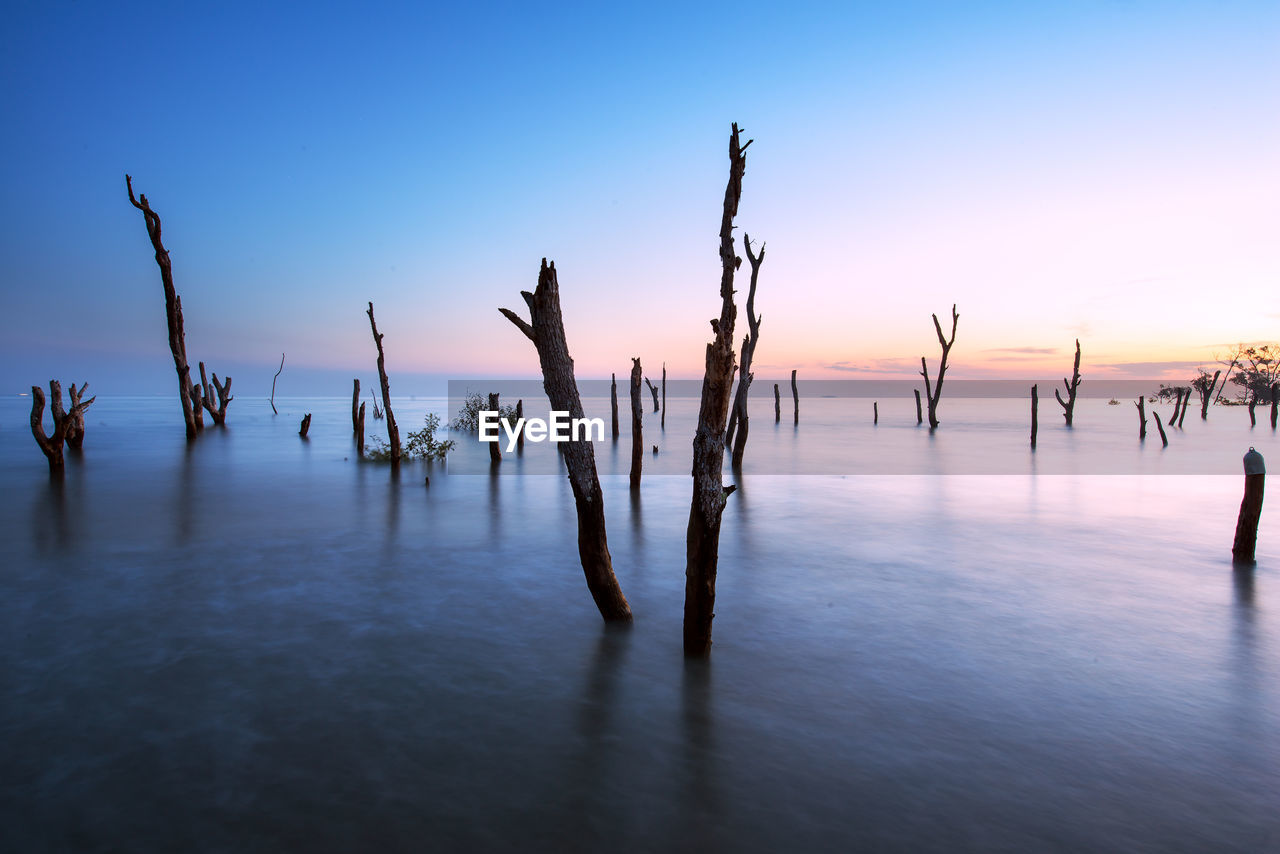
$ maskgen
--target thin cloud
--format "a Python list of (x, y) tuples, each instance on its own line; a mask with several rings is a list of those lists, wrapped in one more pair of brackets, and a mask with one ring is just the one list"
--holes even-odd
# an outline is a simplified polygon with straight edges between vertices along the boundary
[(1030, 347), (1005, 347), (1003, 348), (990, 348), (980, 351), (984, 353), (989, 353), (1008, 354), (1012, 357), (1027, 355), (1050, 355), (1060, 353), (1060, 348)]
[(1193, 371), (1202, 363), (1193, 361), (1171, 361), (1146, 361), (1095, 363), (1089, 366), (1092, 368), (1112, 371), (1116, 373), (1139, 378), (1176, 371)]

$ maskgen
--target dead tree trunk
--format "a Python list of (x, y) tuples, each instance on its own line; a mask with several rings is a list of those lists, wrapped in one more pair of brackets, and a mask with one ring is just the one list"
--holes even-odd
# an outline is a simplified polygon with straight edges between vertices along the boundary
[(66, 444), (74, 450), (81, 450), (85, 434), (84, 411), (88, 404), (81, 408), (82, 397), (87, 387), (87, 381), (78, 389), (73, 381), (68, 388), (68, 393), (72, 407), (67, 415)]
[(1054, 392), (1055, 399), (1064, 408), (1063, 416), (1067, 427), (1072, 426), (1078, 386), (1081, 381), (1080, 370), (1081, 350), (1079, 340), (1076, 339), (1075, 355), (1072, 378), (1069, 382), (1065, 377), (1063, 380), (1068, 396), (1065, 402), (1056, 388)]
[(611, 401), (612, 423), (612, 437), (615, 441), (619, 438), (620, 432), (616, 373), (611, 373)]
[(659, 413), (659, 389), (645, 376), (644, 382), (648, 388), (653, 398), (653, 413)]
[(664, 361), (662, 368), (661, 390), (662, 396), (662, 408), (660, 416), (660, 429), (665, 430), (666, 395), (666, 370)]
[(1275, 431), (1277, 427), (1277, 422), (1278, 406), (1280, 406), (1280, 383), (1273, 383), (1271, 390), (1270, 419), (1271, 428)]
[[(518, 398), (515, 411), (516, 422), (519, 423), (523, 418), (523, 400)], [(524, 432), (522, 429), (517, 436), (517, 455), (522, 454), (524, 441)]]
[(1187, 413), (1187, 408), (1191, 397), (1192, 389), (1189, 387), (1185, 389), (1185, 397), (1184, 397), (1178, 422), (1178, 428), (1181, 429)]
[(643, 449), (642, 427), (641, 378), (641, 359), (633, 357), (633, 366), (630, 379), (631, 422), (632, 444), (632, 456), (630, 474), (630, 488), (637, 489), (641, 482)]
[(160, 218), (150, 207), (145, 193), (135, 198), (131, 184), (131, 177), (126, 174), (126, 183), (130, 202), (144, 214), (147, 231), (154, 249), (156, 262), (160, 270), (165, 298), (169, 345), (175, 363), (187, 440), (191, 441), (196, 437), (197, 429), (192, 404), (190, 370), (186, 355), (183, 315), (180, 298), (175, 291), (169, 254), (162, 244), (161, 225)]
[[(1033, 450), (1037, 447), (1038, 420), (1038, 384), (1033, 384), (1031, 391), (1031, 422), (1030, 445)], [(918, 390), (917, 392), (917, 404), (919, 403)]]
[(754, 378), (751, 368), (759, 336), (759, 331), (762, 318), (755, 314), (754, 303), (759, 271), (765, 256), (765, 243), (761, 244), (759, 255), (752, 254), (750, 236), (744, 232), (743, 246), (751, 267), (750, 282), (746, 306), (747, 310), (748, 333), (744, 338), (740, 358), (739, 379), (731, 417), (737, 419), (737, 431), (732, 440), (732, 464), (734, 468), (741, 468), (749, 432), (749, 419), (748, 404), (749, 390)]
[(365, 435), (365, 411), (366, 404), (361, 402), (359, 408), (356, 423), (355, 431), (357, 447), (357, 454), (358, 458), (363, 458), (364, 453)]
[(300, 425), (299, 435), (303, 438), (307, 438), (312, 416), (311, 413), (306, 413), (303, 418)]
[(923, 423), (923, 417), (920, 393), (919, 389), (913, 389), (914, 393), (917, 413), (917, 424)]
[(1166, 432), (1160, 418), (1158, 413), (1153, 409), (1152, 415), (1156, 423), (1158, 431), (1162, 441), (1162, 447), (1167, 447), (1168, 443)]
[[(500, 440), (489, 442), (489, 449), (491, 464), (496, 464), (500, 463), (502, 459), (500, 445)], [(488, 403), (489, 411), (500, 414), (499, 393), (489, 393), (488, 398)]]
[[(597, 473), (593, 446), (588, 437), (562, 444), (577, 512), (579, 556), (589, 589), (604, 621), (629, 623), (633, 620), (631, 610), (614, 574), (607, 542), (602, 492)], [(544, 259), (535, 292), (521, 292), (530, 310), (530, 323), (509, 310), (501, 309), (502, 313), (533, 342), (537, 350), (544, 379), (544, 386), (553, 409), (569, 412), (572, 419), (584, 417), (564, 330), (555, 268)]]
[[(220, 384), (216, 372), (212, 374), (213, 380), (213, 386), (209, 385), (206, 375), (204, 362), (198, 363), (203, 390), (202, 399), (203, 405), (213, 419), (215, 426), (225, 426), (226, 409), (228, 404), (233, 398), (230, 392), (232, 381), (231, 377), (226, 378), (225, 384)], [(216, 391), (218, 399), (218, 405), (215, 410), (212, 401), (213, 395), (211, 389)]]
[(710, 321), (715, 339), (707, 345), (698, 423), (693, 443), (693, 490), (686, 542), (686, 583), (683, 634), (684, 653), (688, 657), (706, 657), (710, 654), (721, 519), (727, 496), (737, 487), (723, 485), (724, 434), (729, 411), (735, 365), (733, 346), (736, 309), (734, 302), (734, 274), (741, 262), (734, 249), (732, 233), (740, 199), (745, 168), (745, 151), (752, 141), (740, 146), (739, 129), (735, 122), (732, 128), (729, 146), (730, 171), (723, 202), (719, 251), (722, 269), (720, 286), (721, 310), (719, 318)]
[(775, 409), (775, 423), (780, 423), (780, 392), (779, 383), (774, 383)]
[(1140, 441), (1144, 441), (1147, 433), (1147, 421), (1144, 406), (1144, 399), (1141, 395), (1135, 404), (1139, 413), (1140, 421), (1140, 426), (1139, 435)]
[(358, 434), (363, 433), (359, 417), (359, 408), (363, 405), (359, 403), (360, 391), (360, 382), (358, 378), (353, 379), (353, 393), (351, 414), (352, 418), (353, 434)]
[(944, 337), (941, 326), (936, 314), (932, 316), (937, 336), (941, 346), (941, 356), (935, 385), (931, 387), (925, 357), (921, 356), (922, 368), (921, 374), (924, 379), (930, 429), (935, 429), (939, 424), (937, 416), (937, 406), (940, 398), (950, 350), (954, 342), (958, 320), (958, 314), (953, 303), (953, 325), (950, 340)]
[[(390, 460), (393, 469), (398, 469), (401, 456), (401, 446), (400, 437), (391, 406), (391, 400), (388, 377), (385, 368), (385, 361), (383, 345), (383, 334), (378, 333), (374, 316), (373, 304), (369, 301), (367, 311), (370, 321), (372, 333), (377, 350), (377, 365), (390, 446)], [(377, 415), (377, 408), (375, 400), (375, 418)]]
[(878, 401), (873, 402), (873, 425), (878, 425)]
[(1252, 392), (1247, 406), (1251, 429), (1256, 427), (1256, 417), (1255, 410), (1258, 400), (1258, 396), (1256, 391)]
[(1262, 456), (1252, 446), (1244, 457), (1245, 479), (1245, 489), (1238, 517), (1232, 552), (1233, 562), (1240, 565), (1252, 565), (1256, 563), (1255, 554), (1258, 526), (1264, 497), (1265, 481), (1265, 464)]
[(197, 431), (201, 433), (204, 428), (204, 420), (203, 420), (205, 400), (203, 386), (199, 383), (192, 383), (190, 391), (193, 407), (193, 415)]
[(1213, 396), (1217, 381), (1223, 371), (1217, 370), (1214, 375), (1210, 386), (1206, 389), (1204, 388), (1200, 389), (1201, 399), (1201, 414), (1202, 420), (1207, 420), (1207, 411)]
[(797, 381), (797, 372), (794, 368), (791, 373), (791, 389), (793, 394), (794, 414), (794, 424), (798, 425), (799, 409), (799, 399)]
[(371, 389), (371, 399), (373, 403), (373, 414), (375, 420), (382, 420), (384, 416), (383, 411), (379, 408), (376, 395)]
[(1171, 428), (1176, 427), (1176, 424), (1182, 404), (1183, 398), (1183, 389), (1177, 388), (1175, 390), (1176, 394), (1174, 411), (1169, 418), (1167, 423)]
[(50, 380), (50, 408), (54, 429), (52, 435), (46, 435), (43, 426), (43, 414), (45, 406), (44, 392), (37, 386), (32, 387), (32, 409), (30, 419), (32, 435), (47, 459), (51, 476), (60, 477), (64, 471), (63, 445), (69, 429), (97, 397), (74, 402), (70, 412), (63, 411), (62, 390), (59, 381)]
[(282, 359), (278, 370), (273, 377), (273, 381), (270, 400), (270, 403), (273, 410), (273, 414), (279, 414), (274, 404), (274, 393), (278, 377), (282, 372), (285, 359), (285, 353), (282, 352)]

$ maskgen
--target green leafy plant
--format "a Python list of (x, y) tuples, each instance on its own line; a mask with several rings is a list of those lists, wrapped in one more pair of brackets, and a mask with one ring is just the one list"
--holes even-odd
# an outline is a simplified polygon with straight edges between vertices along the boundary
[[(488, 408), (488, 397), (476, 392), (467, 395), (455, 418), (451, 422), (450, 426), (452, 430), (478, 434), (479, 426), (479, 412)], [(516, 407), (509, 405), (499, 406), (499, 418), (513, 429), (516, 422)]]
[[(407, 459), (419, 459), (430, 461), (445, 459), (448, 452), (456, 446), (452, 440), (438, 440), (435, 435), (440, 428), (440, 416), (429, 412), (424, 419), (425, 425), (421, 430), (408, 432), (402, 448), (402, 458)], [(391, 458), (390, 447), (382, 437), (374, 436), (370, 440), (366, 450), (366, 459), (376, 462), (389, 462)]]

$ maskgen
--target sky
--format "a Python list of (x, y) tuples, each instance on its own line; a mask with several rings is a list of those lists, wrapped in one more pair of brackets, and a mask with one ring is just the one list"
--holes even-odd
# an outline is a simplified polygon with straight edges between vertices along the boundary
[(188, 357), (235, 378), (238, 394), (266, 395), (282, 352), (288, 353), (279, 394), (340, 394), (377, 376), (365, 305), (373, 300), (396, 393), (422, 392), (441, 378), (537, 376), (534, 348), (496, 309), (521, 308), (544, 256), (557, 262), (567, 335), (579, 377), (627, 374), (636, 355), (648, 374), (697, 379), (719, 300), (718, 230), (731, 121), (751, 138), (737, 234), (767, 245), (756, 304), (763, 318), (756, 377), (907, 378), (939, 350), (929, 315), (961, 313), (949, 378), (1054, 377), (1069, 373), (1075, 338), (1081, 339), (1084, 377), (1185, 379), (1239, 342), (1280, 340), (1280, 4), (1232, 2), (574, 4), (98, 3), (16, 0), (0, 22), (0, 148), (6, 168), (0, 219), (0, 393), (17, 393), (51, 378), (88, 380), (99, 393), (170, 394), (173, 379), (160, 281), (141, 215), (126, 199), (125, 172), (160, 215), (185, 313)]

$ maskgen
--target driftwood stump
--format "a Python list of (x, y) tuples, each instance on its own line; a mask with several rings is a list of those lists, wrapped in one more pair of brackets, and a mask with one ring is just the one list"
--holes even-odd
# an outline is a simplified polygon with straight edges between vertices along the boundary
[(1068, 427), (1073, 425), (1074, 406), (1076, 402), (1078, 385), (1081, 381), (1081, 376), (1079, 371), (1081, 358), (1081, 350), (1079, 340), (1075, 340), (1075, 354), (1072, 377), (1069, 382), (1065, 377), (1063, 381), (1068, 396), (1067, 400), (1063, 400), (1057, 389), (1053, 390), (1055, 398), (1062, 407), (1065, 422)]
[(913, 389), (914, 393), (917, 415), (917, 424), (923, 423), (923, 416), (922, 411), (921, 398), (919, 389)]
[(873, 402), (873, 425), (878, 425), (878, 401)]
[(1185, 395), (1179, 416), (1178, 425), (1179, 429), (1181, 429), (1187, 413), (1187, 406), (1191, 397), (1192, 389), (1188, 387), (1184, 389)]
[[(73, 381), (68, 387), (68, 393), (72, 407), (67, 414), (66, 441), (67, 445), (74, 450), (80, 450), (83, 444), (85, 433), (84, 411), (88, 408), (88, 403), (81, 406), (83, 395), (88, 385), (87, 381), (78, 388)], [(58, 405), (62, 406), (59, 398)]]
[(186, 432), (187, 441), (194, 440), (198, 432), (192, 403), (190, 371), (185, 349), (184, 323), (180, 297), (176, 294), (169, 255), (162, 242), (161, 219), (150, 207), (145, 193), (135, 198), (131, 183), (131, 177), (126, 174), (126, 184), (130, 202), (143, 213), (148, 234), (154, 249), (156, 262), (160, 270), (165, 299), (169, 346), (175, 365)]
[(1140, 422), (1139, 435), (1140, 441), (1144, 441), (1147, 433), (1147, 421), (1144, 406), (1144, 398), (1140, 395), (1135, 404), (1139, 414)]
[(1245, 481), (1245, 490), (1238, 516), (1237, 525), (1232, 550), (1233, 562), (1239, 565), (1252, 565), (1256, 562), (1255, 555), (1258, 524), (1263, 503), (1265, 484), (1265, 464), (1262, 456), (1252, 446), (1244, 457)]
[[(385, 368), (385, 360), (383, 344), (384, 335), (377, 332), (373, 303), (369, 301), (367, 312), (370, 321), (372, 334), (377, 350), (377, 366), (389, 439), (391, 457), (390, 461), (393, 469), (398, 469), (401, 457), (401, 442), (391, 405), (391, 400), (388, 377)], [(377, 406), (375, 400), (375, 419), (377, 416)]]
[[(632, 621), (632, 612), (615, 576), (607, 543), (602, 493), (596, 469), (593, 444), (587, 439), (563, 443), (565, 461), (577, 511), (579, 556), (589, 590), (603, 618), (609, 622), (628, 623)], [(534, 293), (521, 292), (530, 310), (530, 323), (508, 309), (499, 310), (533, 342), (537, 350), (544, 379), (544, 386), (553, 409), (569, 412), (571, 418), (584, 418), (582, 406), (564, 331), (555, 266), (544, 259)]]
[(1160, 418), (1159, 414), (1153, 408), (1152, 415), (1156, 423), (1158, 431), (1162, 441), (1162, 447), (1167, 447), (1168, 443), (1166, 432)]
[(940, 422), (937, 417), (937, 406), (940, 399), (949, 353), (954, 343), (958, 321), (958, 314), (953, 303), (952, 313), (953, 319), (950, 341), (944, 335), (936, 313), (932, 317), (937, 336), (941, 346), (941, 356), (935, 385), (931, 386), (925, 357), (921, 357), (922, 369), (921, 374), (924, 379), (930, 429), (936, 429)]
[[(502, 458), (500, 440), (489, 442), (489, 451), (491, 464), (497, 464), (501, 462)], [(489, 411), (500, 414), (499, 393), (489, 393), (488, 398), (488, 407)]]
[(779, 384), (775, 382), (774, 386), (775, 408), (775, 424), (780, 423), (780, 414), (781, 410), (780, 405), (780, 391)]
[(353, 435), (364, 433), (359, 417), (359, 409), (362, 405), (359, 400), (360, 396), (360, 382), (358, 378), (353, 379), (353, 392), (351, 412), (352, 419)]
[(32, 409), (30, 417), (30, 426), (33, 437), (47, 459), (51, 477), (61, 477), (64, 472), (64, 459), (63, 446), (69, 428), (79, 419), (83, 417), (83, 412), (95, 401), (96, 397), (74, 403), (69, 413), (63, 409), (61, 384), (56, 380), (51, 380), (49, 384), (50, 390), (50, 408), (54, 427), (53, 434), (46, 435), (43, 426), (43, 414), (45, 406), (45, 398), (42, 389), (37, 386), (32, 386)]
[(1270, 419), (1271, 429), (1276, 430), (1277, 426), (1277, 421), (1278, 407), (1280, 407), (1280, 383), (1274, 383), (1271, 388)]
[(304, 439), (308, 438), (308, 432), (312, 417), (311, 413), (306, 413), (301, 421), (299, 432), (299, 435)]
[(357, 456), (363, 459), (365, 440), (365, 410), (366, 404), (361, 401), (357, 416), (355, 433), (357, 448)]
[(798, 424), (799, 416), (799, 400), (797, 380), (797, 372), (794, 368), (791, 373), (791, 388), (793, 396), (794, 412), (794, 424)]
[[(1031, 422), (1030, 445), (1033, 450), (1037, 447), (1038, 418), (1038, 384), (1033, 384), (1031, 391)], [(918, 390), (917, 392), (917, 404), (919, 403)]]
[[(226, 412), (227, 406), (232, 399), (231, 390), (232, 378), (227, 376), (225, 384), (220, 384), (216, 372), (212, 375), (213, 383), (211, 387), (206, 377), (205, 366), (203, 362), (198, 363), (203, 391), (202, 398), (202, 403), (205, 409), (211, 416), (215, 425), (220, 426), (225, 426)], [(213, 391), (217, 392), (218, 403), (217, 409), (212, 405)]]
[(611, 402), (612, 424), (612, 438), (615, 440), (619, 439), (620, 431), (618, 401), (616, 377), (616, 373), (611, 373)]
[(727, 497), (736, 487), (723, 485), (724, 435), (729, 412), (735, 367), (734, 332), (737, 311), (734, 301), (734, 275), (741, 262), (734, 249), (733, 222), (738, 210), (746, 164), (745, 151), (752, 141), (740, 145), (740, 132), (736, 122), (732, 127), (729, 145), (729, 176), (725, 191), (719, 237), (721, 311), (719, 318), (710, 320), (714, 338), (707, 346), (698, 421), (693, 444), (693, 489), (686, 541), (686, 583), (683, 634), (684, 653), (688, 657), (705, 657), (710, 655), (721, 520)]
[(642, 422), (641, 383), (641, 359), (633, 357), (633, 366), (630, 379), (632, 454), (630, 474), (630, 487), (635, 490), (641, 485), (643, 451)]
[(660, 412), (659, 397), (659, 389), (645, 376), (644, 381), (652, 396), (653, 402), (653, 411), (655, 414)]

